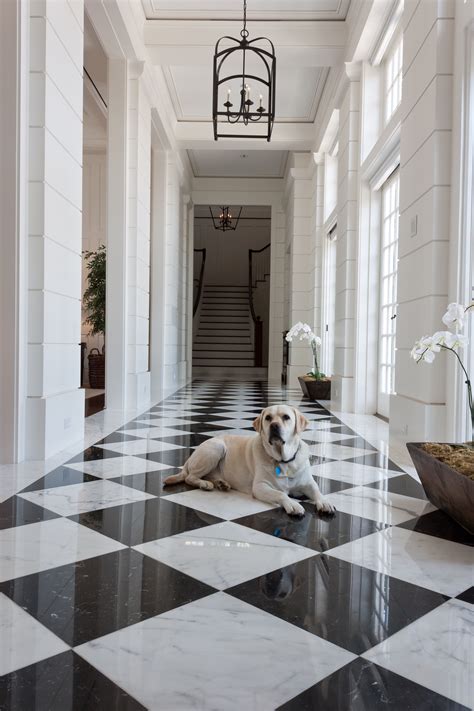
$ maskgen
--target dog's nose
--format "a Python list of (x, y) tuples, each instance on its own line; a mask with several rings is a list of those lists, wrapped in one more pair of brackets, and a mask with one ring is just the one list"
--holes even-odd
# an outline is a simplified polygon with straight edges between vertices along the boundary
[(270, 430), (273, 432), (277, 432), (279, 431), (279, 427), (278, 423), (274, 422), (273, 421), (270, 425)]

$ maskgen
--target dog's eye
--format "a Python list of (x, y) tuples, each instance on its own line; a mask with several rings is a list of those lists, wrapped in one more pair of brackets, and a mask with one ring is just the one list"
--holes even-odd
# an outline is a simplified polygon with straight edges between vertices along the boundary
[(270, 421), (272, 419), (270, 415), (267, 415), (265, 418), (266, 421)]
[(289, 415), (285, 414), (282, 417), (283, 420), (288, 420), (290, 419)]

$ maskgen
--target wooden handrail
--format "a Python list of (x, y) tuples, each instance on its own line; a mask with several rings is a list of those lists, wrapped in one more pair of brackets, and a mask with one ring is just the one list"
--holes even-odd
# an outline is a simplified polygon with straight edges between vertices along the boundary
[[(249, 253), (248, 257), (249, 261), (249, 271), (248, 292), (250, 312), (254, 323), (254, 365), (261, 368), (263, 360), (263, 324), (260, 316), (256, 314), (253, 297), (254, 285), (254, 277), (253, 254), (259, 254), (270, 248), (270, 242), (262, 248), (258, 250), (249, 249)], [(255, 286), (259, 279), (255, 279)]]
[(194, 299), (193, 310), (193, 316), (196, 314), (199, 304), (201, 296), (203, 284), (205, 263), (206, 261), (206, 248), (202, 248), (200, 249), (194, 249), (194, 253), (202, 253), (202, 260), (201, 265), (198, 282), (198, 287), (196, 295)]

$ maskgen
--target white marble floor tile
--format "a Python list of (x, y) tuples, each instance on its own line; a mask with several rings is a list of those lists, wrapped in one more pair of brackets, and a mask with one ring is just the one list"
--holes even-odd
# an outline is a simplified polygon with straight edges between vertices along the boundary
[(315, 551), (229, 521), (221, 523), (135, 546), (137, 550), (177, 569), (220, 590), (224, 590), (238, 584), (277, 569), (315, 555)]
[(337, 510), (371, 520), (392, 525), (396, 525), (430, 512), (436, 509), (433, 505), (424, 500), (368, 487), (358, 486), (335, 493), (328, 494), (325, 498), (335, 506)]
[(167, 443), (164, 443), (154, 440), (143, 439), (145, 440), (139, 440), (97, 445), (105, 450), (113, 451), (122, 454), (134, 455), (166, 451), (176, 449), (182, 448), (181, 446)]
[(474, 608), (471, 604), (458, 600), (450, 600), (417, 620), (361, 656), (385, 668), (432, 690), (458, 703), (471, 708), (474, 700)]
[(260, 413), (262, 409), (257, 409), (253, 411), (247, 411), (236, 408), (231, 411), (219, 411), (216, 409), (213, 410), (213, 415), (217, 415), (221, 417), (232, 419), (247, 419), (250, 425), (252, 425), (252, 418), (256, 418)]
[(155, 426), (150, 427), (142, 427), (135, 429), (128, 429), (120, 430), (117, 434), (124, 434), (133, 436), (139, 438), (160, 438), (177, 436), (185, 434), (190, 434), (186, 431), (172, 428), (165, 426), (161, 427)]
[(70, 516), (87, 512), (154, 498), (152, 495), (114, 482), (101, 480), (82, 483), (23, 493), (18, 496), (63, 516)]
[(341, 460), (353, 458), (367, 454), (371, 454), (372, 452), (365, 449), (339, 445), (328, 442), (328, 443), (309, 445), (311, 454), (318, 456), (326, 457), (332, 459), (337, 459)]
[(383, 469), (362, 464), (343, 461), (326, 462), (319, 465), (314, 465), (311, 469), (313, 475), (324, 477), (356, 485), (362, 485), (402, 475), (401, 473), (393, 470)]
[(231, 419), (216, 421), (212, 421), (214, 420), (213, 415), (209, 415), (209, 422), (210, 426), (215, 425), (222, 427), (237, 428), (241, 428), (252, 427), (252, 421), (244, 419)]
[(302, 433), (302, 438), (309, 443), (330, 443), (348, 439), (354, 439), (357, 435), (346, 435), (339, 433), (332, 432), (329, 430), (324, 430), (320, 431), (314, 430), (307, 430)]
[(104, 459), (84, 461), (65, 465), (69, 468), (105, 479), (113, 478), (156, 471), (169, 468), (170, 466), (139, 457), (127, 456), (121, 457), (112, 457)]
[(154, 417), (151, 419), (145, 419), (136, 420), (137, 424), (143, 424), (143, 426), (174, 428), (175, 427), (179, 429), (180, 426), (185, 425), (196, 424), (196, 421), (184, 418), (168, 417)]
[(471, 547), (421, 533), (400, 528), (392, 527), (329, 550), (328, 555), (380, 572), (452, 597), (466, 590), (474, 584), (473, 551)]
[(11, 672), (68, 650), (68, 646), (48, 629), (4, 594), (0, 592), (0, 677)]
[(0, 531), (0, 582), (93, 557), (123, 549), (125, 546), (88, 528), (68, 519), (59, 518), (52, 520), (29, 524)]
[(218, 593), (77, 647), (76, 652), (149, 709), (200, 711), (270, 711), (354, 659), (354, 655), (327, 641), (223, 593)]
[(243, 429), (234, 429), (230, 428), (227, 430), (215, 430), (208, 432), (203, 432), (204, 435), (212, 437), (219, 437), (225, 435), (234, 435), (247, 436), (252, 436), (257, 433)]
[(236, 491), (223, 492), (221, 491), (205, 491), (197, 489), (196, 490), (170, 495), (165, 499), (187, 506), (223, 519), (230, 520), (272, 509), (276, 507), (257, 500), (252, 497)]
[(315, 421), (311, 421), (305, 431), (311, 433), (318, 432), (326, 430), (326, 431), (330, 431), (334, 428), (341, 426), (336, 423), (325, 421), (317, 421), (313, 420)]

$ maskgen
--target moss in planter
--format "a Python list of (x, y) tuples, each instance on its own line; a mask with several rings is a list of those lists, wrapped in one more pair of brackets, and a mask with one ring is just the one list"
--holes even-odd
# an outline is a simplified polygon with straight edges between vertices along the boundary
[(433, 456), (440, 461), (446, 464), (460, 473), (474, 481), (474, 448), (467, 445), (454, 445), (434, 443), (426, 443), (421, 446), (425, 451)]

